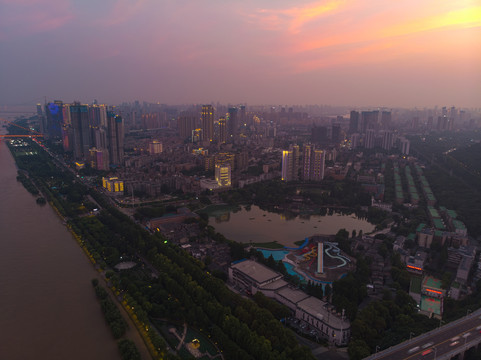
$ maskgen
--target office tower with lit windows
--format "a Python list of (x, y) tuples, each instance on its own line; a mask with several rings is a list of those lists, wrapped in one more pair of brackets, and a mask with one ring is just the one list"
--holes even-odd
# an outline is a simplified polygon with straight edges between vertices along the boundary
[(311, 165), (312, 161), (311, 157), (312, 153), (312, 146), (310, 145), (304, 145), (303, 154), (302, 178), (302, 180), (307, 181), (309, 181), (311, 177)]
[(94, 104), (89, 107), (89, 117), (91, 136), (92, 142), (92, 146), (98, 149), (107, 149), (107, 135), (105, 130), (107, 126), (107, 109), (106, 105), (102, 105)]
[(215, 165), (215, 178), (219, 186), (224, 187), (232, 186), (231, 185), (231, 167), (229, 163), (219, 163)]
[(77, 102), (69, 105), (71, 126), (73, 131), (73, 145), (72, 143), (74, 159), (79, 160), (85, 160), (89, 155), (89, 150), (91, 146), (91, 142), (89, 120), (88, 105), (84, 105)]
[(214, 109), (212, 105), (203, 105), (201, 111), (202, 134), (204, 143), (205, 142), (212, 142), (214, 137)]
[(91, 166), (93, 169), (102, 170), (106, 171), (109, 170), (109, 157), (108, 150), (106, 149), (98, 149), (94, 147), (89, 150), (90, 156), (90, 162)]
[(108, 146), (110, 158), (110, 165), (119, 165), (123, 163), (124, 157), (124, 126), (122, 117), (113, 113), (112, 111), (107, 111), (107, 132)]
[(163, 146), (162, 142), (156, 141), (158, 140), (153, 140), (153, 141), (149, 143), (149, 154), (152, 155), (157, 155), (162, 153), (163, 151)]
[(293, 179), (294, 158), (292, 150), (284, 150), (282, 153), (282, 164), (281, 177), (282, 181), (292, 181)]
[(58, 140), (61, 139), (61, 131), (63, 123), (63, 102), (56, 99), (53, 103), (49, 103), (45, 105), (45, 112), (46, 116), (45, 137), (48, 139)]
[(225, 117), (220, 117), (218, 123), (219, 127), (218, 140), (219, 144), (225, 144), (227, 141), (227, 122)]
[(324, 177), (325, 161), (325, 151), (323, 150), (317, 150), (317, 149), (313, 151), (312, 158), (312, 167), (311, 176), (310, 180), (315, 181), (322, 181)]

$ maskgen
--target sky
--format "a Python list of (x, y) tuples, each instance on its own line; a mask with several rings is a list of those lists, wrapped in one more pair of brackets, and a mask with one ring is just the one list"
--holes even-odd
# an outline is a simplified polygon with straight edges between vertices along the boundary
[(54, 100), (92, 102), (95, 98), (101, 103), (114, 104), (136, 100), (169, 104), (205, 103), (218, 102), (229, 104), (272, 104), (293, 105), (316, 104), (383, 107), (417, 107), (454, 106), (464, 108), (481, 108), (481, 0), (325, 0), (321, 1), (251, 0), (0, 0), (0, 105), (25, 105)]

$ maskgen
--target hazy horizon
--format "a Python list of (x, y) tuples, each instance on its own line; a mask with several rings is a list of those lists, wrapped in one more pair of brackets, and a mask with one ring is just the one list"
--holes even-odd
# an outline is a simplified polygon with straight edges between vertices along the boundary
[(229, 103), (302, 105), (323, 104), (343, 107), (429, 108), (447, 106), (481, 109), (481, 5), (475, 0), (450, 1), (442, 0), (391, 2), (376, 0), (365, 2), (337, 0), (289, 2), (284, 0), (273, 2), (262, 0), (240, 2), (125, 0), (109, 0), (98, 2), (87, 0), (0, 0), (0, 78), (2, 82), (0, 104), (8, 105), (31, 104), (56, 99), (90, 103), (96, 98), (100, 103), (115, 104), (137, 100), (165, 104)]

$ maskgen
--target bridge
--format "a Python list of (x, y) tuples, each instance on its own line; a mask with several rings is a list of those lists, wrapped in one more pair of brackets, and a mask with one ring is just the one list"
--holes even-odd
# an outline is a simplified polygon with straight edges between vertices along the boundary
[(476, 347), (481, 343), (481, 308), (464, 317), (424, 334), (406, 341), (390, 348), (376, 353), (363, 360), (376, 360), (380, 359), (387, 360), (415, 360), (419, 359), (428, 360), (449, 360), (459, 354), (459, 360), (463, 358), (465, 351), (471, 348)]
[(3, 138), (22, 138), (29, 137), (27, 138), (40, 137), (44, 137), (44, 134), (43, 134), (32, 129), (27, 128), (5, 119), (1, 118), (0, 119), (1, 120), (9, 124), (17, 127), (27, 131), (29, 133), (25, 134), (0, 134), (0, 140)]

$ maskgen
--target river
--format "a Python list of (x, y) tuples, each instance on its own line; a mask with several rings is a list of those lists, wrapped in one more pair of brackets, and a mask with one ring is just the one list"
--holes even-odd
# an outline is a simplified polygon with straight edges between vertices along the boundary
[[(91, 284), (91, 279), (97, 275), (93, 267), (51, 207), (37, 205), (34, 197), (25, 190), (21, 183), (16, 181), (17, 168), (4, 139), (0, 143), (0, 322), (0, 359), (10, 360), (41, 359), (57, 360), (72, 359), (97, 359), (102, 360), (119, 359), (120, 355), (116, 344), (105, 321)], [(5, 133), (5, 129), (0, 128), (0, 133)]]

